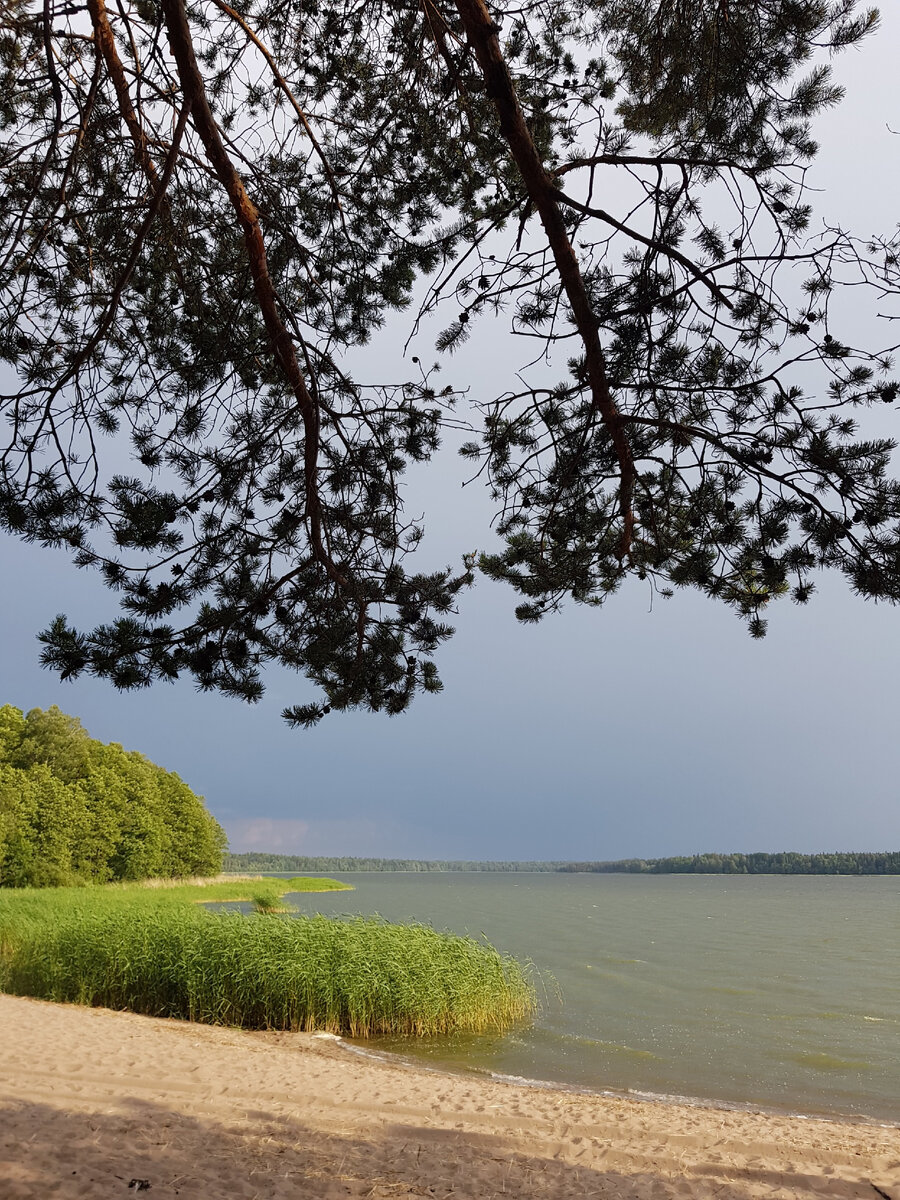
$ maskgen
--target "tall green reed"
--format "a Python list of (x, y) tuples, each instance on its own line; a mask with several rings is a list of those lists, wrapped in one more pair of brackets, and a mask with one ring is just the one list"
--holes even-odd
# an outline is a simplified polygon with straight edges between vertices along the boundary
[[(0, 989), (18, 994), (255, 1029), (322, 1030), (359, 1037), (387, 1034), (404, 1036), (506, 1029), (527, 1019), (535, 1009), (535, 993), (528, 968), (484, 943), (417, 924), (395, 925), (377, 918), (282, 917), (258, 912), (276, 906), (281, 893), (301, 890), (298, 880), (255, 880), (224, 885), (221, 896), (208, 886), (159, 889), (128, 887), (7, 891), (0, 893)], [(197, 907), (196, 900), (252, 899), (257, 914), (212, 913)]]

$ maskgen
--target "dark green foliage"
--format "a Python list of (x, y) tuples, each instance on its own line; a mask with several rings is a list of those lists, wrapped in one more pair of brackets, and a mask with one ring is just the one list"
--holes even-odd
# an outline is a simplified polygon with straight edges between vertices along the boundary
[[(508, 68), (510, 97), (483, 71), (470, 34), (482, 11), (470, 0), (346, 0), (183, 7), (181, 0), (88, 3), (92, 39), (81, 7), (41, 10), (7, 0), (0, 40), (0, 358), (17, 376), (0, 401), (0, 527), (27, 540), (66, 548), (121, 596), (122, 617), (85, 634), (60, 616), (43, 635), (43, 662), (68, 678), (87, 671), (128, 689), (188, 673), (200, 687), (257, 700), (267, 662), (296, 668), (324, 695), (284, 710), (290, 724), (309, 727), (333, 709), (403, 712), (415, 694), (441, 689), (433, 657), (477, 560), (467, 555), (460, 569), (408, 568), (423, 529), (403, 515), (403, 472), (435, 454), (446, 424), (473, 430), (462, 452), (486, 480), (499, 509), (500, 545), (477, 558), (481, 570), (520, 592), (519, 619), (536, 622), (567, 599), (598, 605), (631, 574), (664, 594), (689, 586), (732, 607), (760, 637), (773, 599), (809, 600), (818, 568), (839, 569), (862, 597), (900, 599), (900, 489), (889, 471), (894, 442), (866, 425), (867, 410), (898, 398), (888, 354), (850, 344), (839, 317), (842, 286), (885, 305), (900, 289), (896, 235), (860, 242), (814, 215), (803, 181), (814, 152), (811, 120), (840, 97), (820, 53), (857, 43), (878, 21), (851, 0), (566, 0), (525, 9), (499, 2), (480, 29)], [(437, 349), (451, 353), (480, 321), (503, 317), (538, 345), (507, 393), (459, 407), (460, 394), (415, 359), (379, 385), (362, 383), (349, 358), (417, 295), (421, 315), (446, 314)], [(638, 200), (613, 213), (598, 206), (624, 182)], [(566, 252), (551, 248), (552, 207)], [(522, 146), (540, 165), (526, 182)], [(194, 76), (177, 48), (198, 58)]]
[(900, 874), (900, 851), (890, 852), (843, 852), (803, 854), (797, 852), (716, 854), (712, 853), (657, 859), (637, 859), (603, 863), (570, 863), (559, 869), (571, 872), (681, 874), (696, 874), (889, 875)]
[(92, 740), (77, 720), (52, 707), (45, 712), (34, 708), (27, 715), (7, 704), (0, 709), (0, 886), (24, 887), (110, 880), (213, 875), (220, 870), (225, 843), (224, 832), (197, 797), (176, 774), (163, 770), (139, 754)]
[(259, 853), (225, 854), (222, 869), (229, 872), (275, 871), (407, 872), (420, 873), (443, 872), (544, 872), (645, 873), (836, 874), (900, 874), (900, 851), (894, 852), (839, 852), (807, 855), (794, 852), (711, 854), (655, 859), (633, 859), (604, 862), (417, 860), (340, 857), (311, 857)]
[(878, 20), (873, 8), (854, 16), (852, 4), (821, 2), (732, 3), (728, 0), (646, 0), (610, 0), (597, 6), (603, 27), (614, 39), (613, 54), (622, 71), (625, 96), (617, 107), (626, 130), (671, 139), (670, 144), (697, 157), (737, 158), (773, 163), (796, 152), (813, 153), (808, 119), (820, 109), (839, 100), (842, 93), (830, 81), (828, 68), (820, 64), (798, 79), (796, 73), (818, 47), (838, 48), (858, 41)]
[(292, 871), (397, 872), (430, 873), (452, 871), (540, 871), (557, 870), (564, 864), (560, 863), (520, 861), (419, 860), (391, 858), (373, 858), (346, 856), (306, 856), (248, 852), (236, 854), (228, 853), (224, 855), (222, 870), (227, 873), (284, 872)]

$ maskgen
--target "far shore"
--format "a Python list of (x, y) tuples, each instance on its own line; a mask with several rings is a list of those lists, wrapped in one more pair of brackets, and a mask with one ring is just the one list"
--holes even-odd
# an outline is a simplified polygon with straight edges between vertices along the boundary
[(640, 1101), (443, 1074), (396, 1060), (360, 1055), (339, 1040), (319, 1035), (256, 1033), (0, 995), (0, 1194), (4, 1200), (100, 1200), (146, 1190), (150, 1200), (336, 1200), (340, 1197), (453, 1200), (607, 1197), (611, 1200), (722, 1200), (845, 1198), (900, 1200), (900, 1128)]

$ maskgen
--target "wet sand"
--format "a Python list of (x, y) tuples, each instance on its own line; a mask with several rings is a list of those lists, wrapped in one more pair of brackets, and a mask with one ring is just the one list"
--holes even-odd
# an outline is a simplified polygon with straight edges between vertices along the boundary
[(145, 1192), (148, 1200), (336, 1200), (343, 1197), (491, 1200), (495, 1197), (565, 1199), (590, 1196), (632, 1200), (845, 1197), (900, 1199), (900, 1129), (586, 1095), (452, 1075), (362, 1055), (334, 1039), (309, 1035), (246, 1032), (0, 995), (0, 1199), (5, 1200), (104, 1200)]

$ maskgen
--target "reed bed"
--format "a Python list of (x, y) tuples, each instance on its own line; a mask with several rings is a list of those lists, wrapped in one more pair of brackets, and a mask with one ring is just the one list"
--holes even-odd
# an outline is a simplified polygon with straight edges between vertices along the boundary
[[(259, 910), (276, 906), (284, 891), (298, 891), (298, 880), (254, 880), (249, 883), (163, 889), (117, 888), (14, 890), (0, 892), (0, 989), (17, 994), (253, 1029), (320, 1030), (363, 1037), (386, 1034), (408, 1036), (501, 1030), (526, 1020), (535, 1010), (535, 992), (527, 968), (485, 943), (415, 924), (399, 925), (373, 918), (280, 917)], [(197, 900), (251, 899), (257, 911), (251, 915), (209, 912), (195, 904)], [(221, 885), (229, 895), (209, 894)]]

